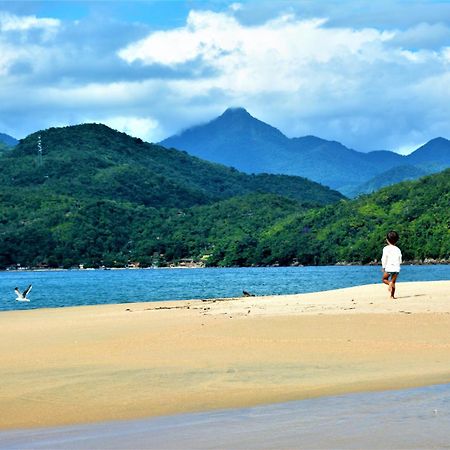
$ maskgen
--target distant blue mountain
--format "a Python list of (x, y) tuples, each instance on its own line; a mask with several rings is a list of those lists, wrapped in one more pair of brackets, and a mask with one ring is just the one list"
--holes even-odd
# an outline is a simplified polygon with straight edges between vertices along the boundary
[(402, 178), (402, 173), (408, 180), (413, 170), (416, 175), (438, 171), (450, 166), (450, 141), (443, 138), (434, 139), (407, 156), (384, 150), (365, 153), (350, 149), (338, 142), (325, 140), (314, 136), (308, 136), (296, 138), (288, 138), (277, 129), (253, 117), (244, 108), (229, 108), (220, 116), (210, 122), (187, 129), (160, 142), (163, 146), (184, 150), (191, 154), (210, 161), (222, 163), (248, 173), (272, 173), (302, 176), (339, 190), (346, 195), (355, 195), (368, 189), (365, 185), (370, 180), (398, 166), (414, 166), (417, 170), (399, 169), (398, 177), (388, 173), (385, 179)]
[(407, 157), (408, 162), (411, 164), (418, 165), (418, 164), (427, 166), (431, 165), (440, 166), (439, 171), (450, 166), (450, 141), (442, 137), (438, 137), (431, 140), (416, 150)]
[(288, 156), (289, 139), (277, 129), (253, 117), (244, 108), (229, 108), (223, 114), (205, 125), (194, 126), (177, 135), (164, 140), (160, 144), (166, 147), (171, 147), (184, 150), (191, 154), (210, 161), (218, 162), (248, 173), (283, 173), (283, 163), (278, 167), (278, 163)]
[(19, 141), (12, 137), (6, 134), (0, 133), (0, 143), (6, 144), (7, 146), (12, 147), (18, 144)]
[(414, 180), (433, 172), (416, 166), (410, 165), (404, 165), (402, 166), (396, 166), (372, 178), (366, 182), (352, 189), (347, 189), (347, 194), (350, 198), (360, 194), (368, 194), (376, 191), (383, 187), (409, 180)]

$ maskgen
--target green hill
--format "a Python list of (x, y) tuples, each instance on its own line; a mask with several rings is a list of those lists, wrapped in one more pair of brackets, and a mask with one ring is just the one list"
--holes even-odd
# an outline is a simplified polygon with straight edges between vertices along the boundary
[[(258, 175), (248, 175), (218, 164), (207, 162), (182, 152), (147, 143), (99, 124), (86, 124), (77, 126), (51, 129), (32, 134), (18, 144), (13, 150), (3, 157), (0, 178), (0, 185), (15, 187), (40, 187), (49, 189), (53, 192), (85, 198), (107, 198), (120, 199), (154, 207), (184, 207), (205, 203), (257, 191), (275, 193), (313, 204), (326, 204), (342, 198), (341, 194), (303, 178), (262, 174)], [(43, 151), (42, 164), (38, 164), (37, 153), (38, 136), (41, 136)]]
[(0, 153), (10, 150), (10, 147), (6, 144), (2, 142), (0, 142)]
[(203, 259), (207, 265), (216, 266), (286, 265), (299, 264), (307, 265), (345, 263), (367, 263), (379, 259), (387, 231), (395, 228), (401, 235), (400, 245), (405, 260), (422, 260), (426, 258), (450, 260), (450, 170), (447, 171), (412, 182), (404, 182), (354, 200), (345, 200), (320, 208), (309, 209), (300, 207), (296, 202), (277, 196), (265, 194), (255, 194), (234, 198), (210, 205), (191, 208), (181, 214), (176, 214), (160, 228), (160, 247), (151, 247), (172, 259), (184, 258)]
[[(299, 211), (308, 207), (332, 203), (341, 199), (342, 195), (318, 184), (299, 177), (268, 175), (247, 175), (221, 165), (207, 162), (178, 151), (147, 143), (102, 125), (88, 124), (77, 126), (51, 129), (30, 135), (10, 151), (1, 156), (0, 185), (0, 268), (20, 264), (24, 266), (70, 266), (82, 263), (88, 265), (125, 265), (129, 261), (151, 264), (155, 255), (163, 254), (162, 260), (169, 261), (190, 254), (171, 233), (173, 217), (182, 217), (190, 207), (210, 205), (212, 215), (218, 202), (237, 196), (259, 193), (254, 200), (266, 214), (260, 216), (261, 223), (267, 226), (284, 214), (291, 213), (294, 206)], [(275, 217), (270, 214), (271, 203), (265, 204), (268, 198), (262, 193), (288, 196), (292, 200), (282, 199), (282, 208), (287, 210)], [(38, 135), (42, 144), (42, 160), (38, 160)], [(195, 233), (187, 223), (183, 234)]]
[(290, 216), (287, 220), (266, 229), (253, 254), (245, 263), (250, 264), (257, 260), (260, 264), (271, 264), (278, 263), (287, 265), (295, 261), (305, 264), (334, 264), (340, 262), (353, 262), (366, 263), (379, 259), (387, 231), (394, 229), (398, 231), (401, 238), (399, 245), (403, 253), (404, 260), (421, 260), (427, 258), (450, 260), (450, 168), (443, 172), (425, 177), (416, 181), (408, 181), (384, 188), (377, 192), (354, 200), (346, 200), (333, 205)]
[(191, 208), (182, 214), (175, 215), (163, 228), (166, 244), (164, 253), (172, 259), (189, 257), (195, 259), (203, 259), (209, 266), (240, 266), (255, 263), (251, 258), (267, 227), (273, 226), (294, 214), (307, 210), (296, 202), (283, 197), (270, 194), (250, 194), (245, 196), (230, 199), (210, 205)]
[(299, 177), (268, 175), (247, 175), (221, 165), (206, 162), (181, 152), (146, 143), (101, 125), (92, 124), (40, 131), (43, 150), (42, 162), (37, 157), (37, 132), (21, 141), (15, 148), (0, 156), (0, 268), (19, 265), (30, 266), (70, 267), (81, 263), (87, 266), (124, 266), (131, 262), (144, 266), (169, 264), (187, 258), (213, 266), (232, 266), (310, 264), (332, 264), (340, 262), (368, 262), (379, 258), (385, 234), (391, 228), (398, 230), (401, 237), (400, 245), (405, 259), (450, 258), (450, 170), (410, 182), (403, 182), (353, 200), (347, 200), (334, 191)]

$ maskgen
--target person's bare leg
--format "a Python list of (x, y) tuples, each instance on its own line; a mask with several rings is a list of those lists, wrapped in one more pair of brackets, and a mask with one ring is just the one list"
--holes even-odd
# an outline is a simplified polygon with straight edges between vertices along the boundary
[(388, 285), (388, 291), (391, 292), (391, 285), (389, 279), (389, 274), (386, 272), (384, 272), (382, 278), (382, 282), (387, 285)]
[(395, 296), (395, 284), (398, 274), (393, 274), (391, 280), (389, 284), (389, 289), (391, 294), (391, 298), (393, 299), (397, 298)]

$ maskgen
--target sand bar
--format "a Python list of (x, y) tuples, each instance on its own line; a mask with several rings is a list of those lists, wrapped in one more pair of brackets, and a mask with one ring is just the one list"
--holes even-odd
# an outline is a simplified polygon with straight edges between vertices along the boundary
[(23, 428), (155, 416), (185, 412), (254, 405), (343, 393), (419, 386), (450, 382), (450, 281), (435, 282), (398, 283), (398, 300), (389, 300), (384, 285), (371, 285), (312, 294), (220, 300), (141, 303), (5, 312), (0, 313), (0, 410), (4, 412), (0, 417), (0, 429)]

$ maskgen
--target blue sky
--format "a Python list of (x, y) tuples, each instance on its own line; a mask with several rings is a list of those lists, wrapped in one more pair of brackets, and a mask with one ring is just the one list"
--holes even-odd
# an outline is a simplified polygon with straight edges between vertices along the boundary
[(21, 138), (39, 129), (88, 122), (99, 122), (149, 141), (156, 142), (187, 127), (210, 120), (231, 106), (244, 106), (252, 115), (277, 127), (289, 137), (309, 135), (335, 140), (361, 151), (389, 149), (406, 153), (437, 136), (450, 137), (450, 1), (273, 0), (245, 1), (143, 1), (0, 1), (0, 131)]
[(107, 1), (103, 0), (93, 1), (31, 1), (5, 2), (0, 2), (4, 8), (10, 11), (14, 11), (22, 15), (31, 14), (40, 17), (52, 17), (67, 21), (81, 20), (91, 17), (103, 16), (104, 19), (113, 19), (128, 22), (141, 22), (158, 29), (183, 25), (189, 11), (194, 2), (184, 1)]

